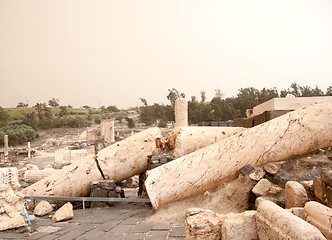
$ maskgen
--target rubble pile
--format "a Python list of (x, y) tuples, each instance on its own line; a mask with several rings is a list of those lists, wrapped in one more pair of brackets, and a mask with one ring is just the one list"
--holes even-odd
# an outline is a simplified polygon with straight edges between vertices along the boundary
[(305, 239), (331, 239), (332, 235), (331, 223), (332, 213), (331, 209), (317, 202), (307, 202), (303, 208), (298, 208), (284, 209), (272, 202), (268, 200), (259, 199), (257, 205), (257, 210), (247, 211), (240, 213), (235, 213), (219, 214), (207, 209), (188, 209), (186, 214), (187, 216), (185, 221), (186, 227), (186, 240), (235, 240), (239, 239), (244, 240), (251, 240), (258, 239), (262, 240), (275, 239), (292, 239), (296, 240)]

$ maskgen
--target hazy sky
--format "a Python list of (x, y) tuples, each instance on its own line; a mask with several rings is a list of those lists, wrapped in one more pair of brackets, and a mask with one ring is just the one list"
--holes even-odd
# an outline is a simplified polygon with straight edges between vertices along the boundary
[(45, 102), (54, 97), (59, 99), (62, 106), (70, 104), (76, 107), (87, 105), (97, 107), (101, 105), (115, 105), (121, 108), (138, 105), (140, 97), (146, 98), (148, 104), (159, 103), (170, 104), (167, 99), (168, 89), (173, 88), (185, 93), (188, 99), (194, 95), (199, 99), (201, 89), (206, 92), (207, 100), (211, 100), (217, 87), (228, 97), (236, 95), (239, 88), (244, 87), (287, 89), (293, 81), (301, 85), (318, 86), (325, 92), (327, 87), (332, 84), (332, 0), (206, 0), (106, 0), (58, 0), (54, 1), (42, 0), (19, 1), (15, 0), (0, 0), (0, 80), (1, 86), (0, 107), (16, 106), (18, 102), (28, 100), (30, 106), (38, 102)]

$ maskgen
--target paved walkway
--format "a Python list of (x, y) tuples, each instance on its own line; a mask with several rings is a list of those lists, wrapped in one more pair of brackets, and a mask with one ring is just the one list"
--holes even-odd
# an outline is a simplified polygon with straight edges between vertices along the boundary
[(71, 240), (75, 239), (80, 240), (101, 240), (105, 239), (112, 240), (181, 240), (185, 239), (185, 230), (183, 226), (177, 225), (173, 225), (166, 223), (158, 223), (147, 220), (147, 217), (152, 213), (151, 207), (147, 206), (142, 203), (137, 204), (119, 203), (112, 207), (93, 208), (74, 210), (74, 218), (70, 220), (62, 222), (54, 222), (48, 216), (38, 217), (36, 222), (38, 231), (29, 234), (26, 228), (22, 228), (0, 232), (0, 239), (27, 239), (50, 240)]

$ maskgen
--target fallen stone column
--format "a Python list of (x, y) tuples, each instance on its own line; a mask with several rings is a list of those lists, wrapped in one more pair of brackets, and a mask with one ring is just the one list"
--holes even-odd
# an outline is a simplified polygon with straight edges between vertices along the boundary
[(327, 239), (332, 239), (332, 209), (320, 203), (313, 201), (311, 201), (306, 203), (304, 208), (307, 215), (306, 221), (317, 227), (324, 235)]
[[(90, 182), (93, 181), (103, 179), (102, 174), (106, 179), (110, 179), (119, 182), (144, 171), (148, 168), (147, 156), (158, 150), (155, 144), (155, 138), (161, 138), (161, 133), (159, 128), (151, 128), (134, 135), (101, 150), (98, 154), (97, 161), (92, 156), (88, 156), (82, 159), (74, 161), (72, 164), (64, 168), (58, 172), (31, 185), (23, 190), (22, 193), (26, 195), (39, 196), (88, 196), (90, 192)], [(100, 170), (97, 168), (99, 164)]]
[(46, 169), (38, 170), (27, 170), (24, 174), (24, 178), (23, 180), (28, 183), (34, 183), (57, 172), (60, 171), (52, 168), (44, 168)]
[(175, 158), (181, 157), (195, 151), (231, 136), (243, 131), (247, 128), (237, 127), (180, 127), (172, 130), (168, 138), (167, 144), (172, 151), (174, 148), (174, 154)]
[(276, 239), (283, 240), (291, 239), (294, 240), (305, 240), (309, 239), (316, 240), (322, 240), (326, 239), (320, 231), (314, 226), (286, 210), (282, 208), (270, 201), (266, 200), (260, 203), (256, 212), (256, 223), (257, 233), (260, 240)]
[(291, 157), (304, 154), (320, 148), (332, 146), (332, 103), (322, 102), (292, 112), (242, 132), (172, 161), (148, 172), (148, 176), (145, 182), (146, 189), (153, 206), (156, 210), (161, 205), (180, 200), (216, 187), (222, 182), (234, 177), (239, 170), (248, 164), (255, 165), (261, 165), (269, 162), (285, 160)]

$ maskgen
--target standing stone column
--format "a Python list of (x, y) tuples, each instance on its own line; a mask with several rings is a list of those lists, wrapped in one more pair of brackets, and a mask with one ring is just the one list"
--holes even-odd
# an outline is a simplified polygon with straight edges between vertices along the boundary
[(32, 158), (31, 157), (31, 145), (29, 140), (28, 145), (28, 159)]
[(8, 160), (9, 151), (8, 142), (8, 135), (4, 135), (4, 158), (6, 163)]
[(104, 140), (105, 141), (109, 141), (113, 142), (115, 141), (114, 128), (114, 121), (113, 119), (110, 119), (102, 121), (101, 126), (101, 133)]
[(177, 98), (179, 99), (176, 99), (174, 108), (175, 114), (175, 127), (184, 127), (188, 126), (188, 102), (186, 99), (182, 98)]

